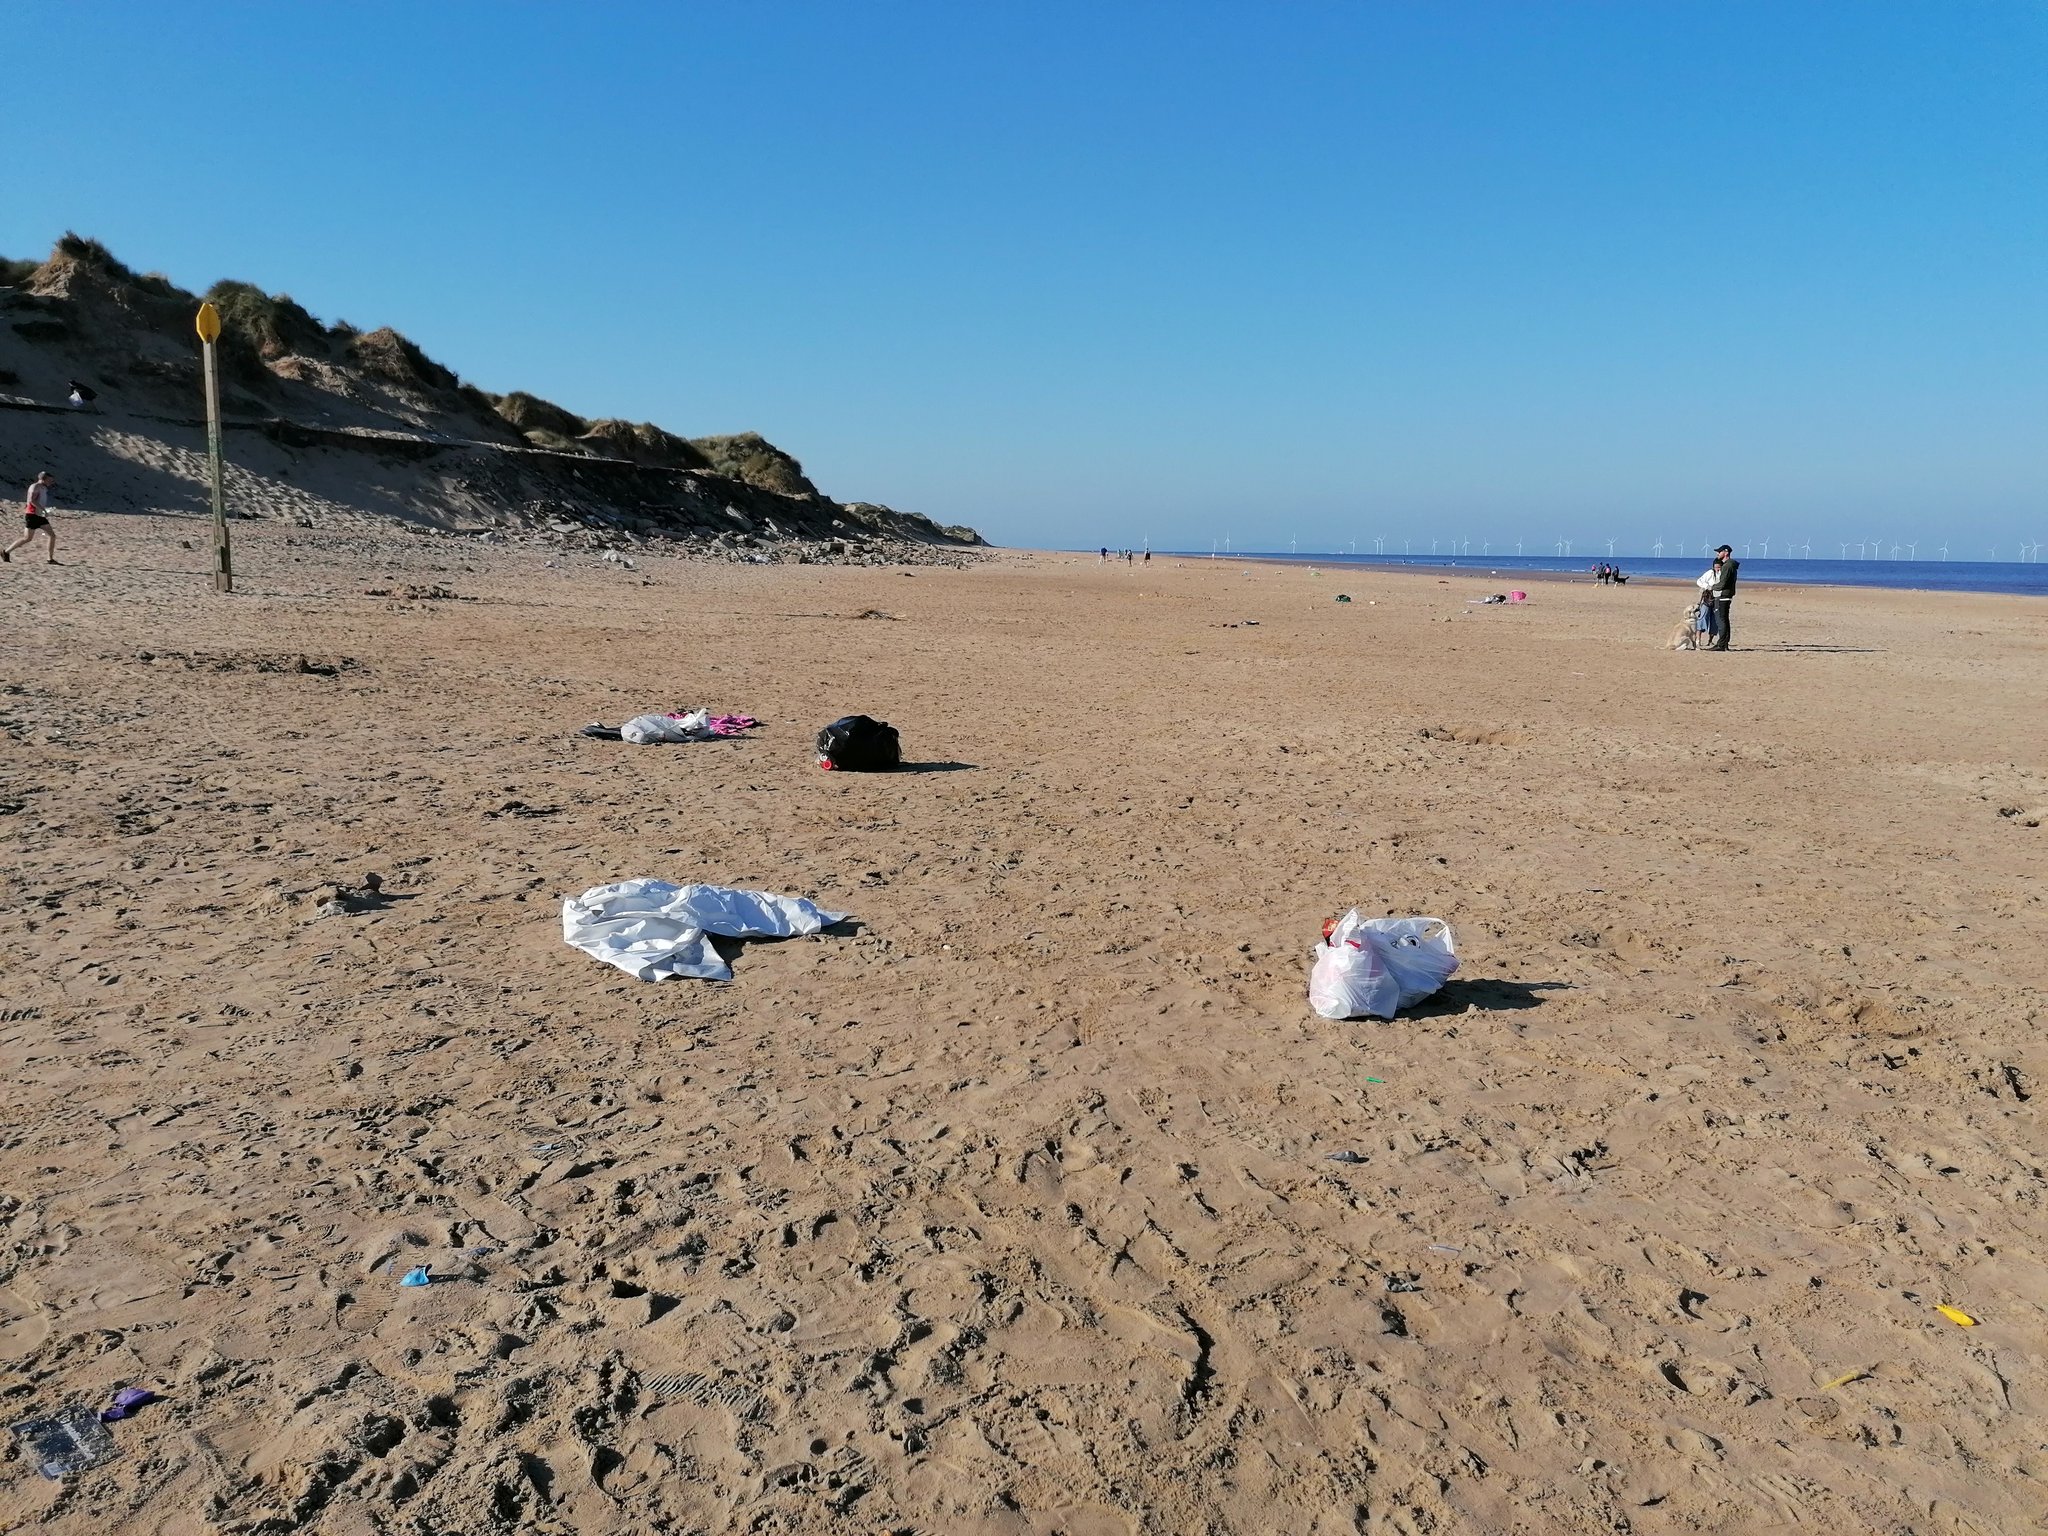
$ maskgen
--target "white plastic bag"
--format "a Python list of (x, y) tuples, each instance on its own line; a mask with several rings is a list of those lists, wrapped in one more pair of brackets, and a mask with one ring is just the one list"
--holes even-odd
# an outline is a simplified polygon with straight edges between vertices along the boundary
[(1355, 908), (1337, 923), (1326, 940), (1316, 948), (1309, 986), (1310, 1004), (1320, 1017), (1335, 1020), (1364, 1017), (1391, 1019), (1400, 1008), (1412, 1006), (1436, 992), (1458, 967), (1450, 926), (1438, 919), (1424, 917), (1363, 919)]
[(705, 739), (713, 734), (709, 728), (707, 711), (700, 710), (684, 715), (648, 714), (631, 719), (620, 727), (621, 740), (637, 745), (689, 742)]
[(1317, 946), (1309, 984), (1309, 999), (1315, 1012), (1324, 1019), (1339, 1020), (1370, 1016), (1391, 1019), (1400, 1004), (1400, 985), (1386, 963), (1379, 945), (1364, 927), (1356, 909), (1342, 919), (1324, 942)]
[(1438, 991), (1458, 967), (1450, 926), (1438, 918), (1423, 917), (1373, 919), (1364, 924), (1379, 943), (1383, 961), (1400, 985), (1400, 1007), (1411, 1007)]
[(587, 954), (644, 981), (686, 977), (730, 981), (731, 969), (707, 940), (710, 934), (739, 938), (786, 937), (813, 934), (843, 919), (845, 914), (823, 910), (807, 899), (702, 884), (680, 885), (655, 879), (639, 878), (597, 887), (562, 902), (563, 940)]

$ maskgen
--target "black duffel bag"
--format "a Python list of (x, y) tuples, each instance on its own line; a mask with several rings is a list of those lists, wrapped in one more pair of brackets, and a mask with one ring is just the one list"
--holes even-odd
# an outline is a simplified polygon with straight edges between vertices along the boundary
[(817, 740), (819, 768), (830, 770), (873, 772), (896, 770), (901, 764), (899, 733), (891, 726), (863, 714), (838, 719), (820, 731)]

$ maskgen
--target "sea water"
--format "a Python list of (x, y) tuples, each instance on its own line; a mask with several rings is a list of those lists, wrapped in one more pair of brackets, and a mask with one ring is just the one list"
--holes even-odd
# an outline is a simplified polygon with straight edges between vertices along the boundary
[[(2048, 596), (2048, 561), (2009, 562), (1743, 557), (1738, 552), (1740, 584), (1782, 583)], [(1591, 579), (1593, 564), (1613, 563), (1631, 578), (1662, 578), (1691, 582), (1711, 565), (1711, 555), (1679, 558), (1530, 555), (1390, 556), (1341, 553), (1301, 554), (1238, 551), (1222, 558), (1332, 567), (1450, 569), (1477, 574), (1556, 573)], [(1207, 558), (1208, 552), (1190, 551), (1177, 554)]]

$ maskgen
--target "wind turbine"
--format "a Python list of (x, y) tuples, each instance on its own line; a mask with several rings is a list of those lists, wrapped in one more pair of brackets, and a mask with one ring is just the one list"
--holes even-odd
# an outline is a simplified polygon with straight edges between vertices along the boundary
[(1949, 548), (1945, 542), (1939, 552), (1939, 557), (1944, 560), (1949, 559)]
[(1469, 539), (1462, 539), (1461, 554), (1469, 556)]
[(1870, 544), (1870, 559), (1876, 559), (1880, 558), (1880, 546), (1878, 540), (1873, 539)]
[(1900, 544), (1895, 540), (1892, 544), (1890, 558), (1895, 561), (1899, 558)]
[(1840, 544), (1840, 554), (1841, 558), (1846, 559), (1846, 550), (1848, 546), (1845, 541)]
[(1768, 553), (1770, 541), (1765, 539), (1760, 542), (1759, 549), (1759, 558), (1768, 558)]
[(1560, 539), (1555, 542), (1555, 547), (1557, 555), (1561, 557), (1564, 553), (1565, 548), (1564, 541)]
[(1859, 559), (1864, 558), (1866, 546), (1865, 541), (1858, 541), (1857, 545), (1859, 552)]
[(1811, 558), (1811, 544), (1809, 539), (1804, 544), (1802, 548), (1802, 558)]
[(1375, 554), (1382, 554), (1384, 551), (1384, 536), (1375, 536), (1374, 541)]
[(1661, 558), (1663, 553), (1664, 545), (1664, 540), (1660, 537), (1654, 543), (1652, 547), (1653, 557)]
[(1611, 560), (1614, 553), (1615, 540), (1611, 538), (1606, 540), (1607, 554)]
[(1482, 547), (1482, 557), (1490, 556), (1490, 541), (1484, 541)]
[(1523, 553), (1523, 540), (1518, 538), (1516, 544), (1516, 553), (1519, 558)]
[(1437, 554), (1438, 539), (1431, 539), (1431, 548), (1430, 552), (1432, 556)]
[(1405, 558), (1410, 551), (1411, 540), (1403, 539), (1403, 554)]
[(1912, 541), (1907, 543), (1908, 557), (1911, 560), (1917, 560), (1917, 541)]

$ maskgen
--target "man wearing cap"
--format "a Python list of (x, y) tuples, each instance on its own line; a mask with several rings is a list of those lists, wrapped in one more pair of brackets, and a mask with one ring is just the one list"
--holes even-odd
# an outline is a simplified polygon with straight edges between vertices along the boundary
[(1709, 591), (1715, 606), (1716, 631), (1713, 641), (1708, 648), (1717, 652), (1730, 649), (1731, 631), (1731, 609), (1736, 590), (1739, 564), (1733, 555), (1731, 546), (1724, 544), (1717, 548), (1711, 573), (1713, 580)]
[(0, 553), (0, 559), (11, 563), (14, 553), (30, 543), (40, 533), (46, 539), (48, 563), (55, 563), (55, 536), (48, 515), (54, 476), (46, 470), (40, 473), (28, 488), (24, 510), (25, 529), (21, 537)]

